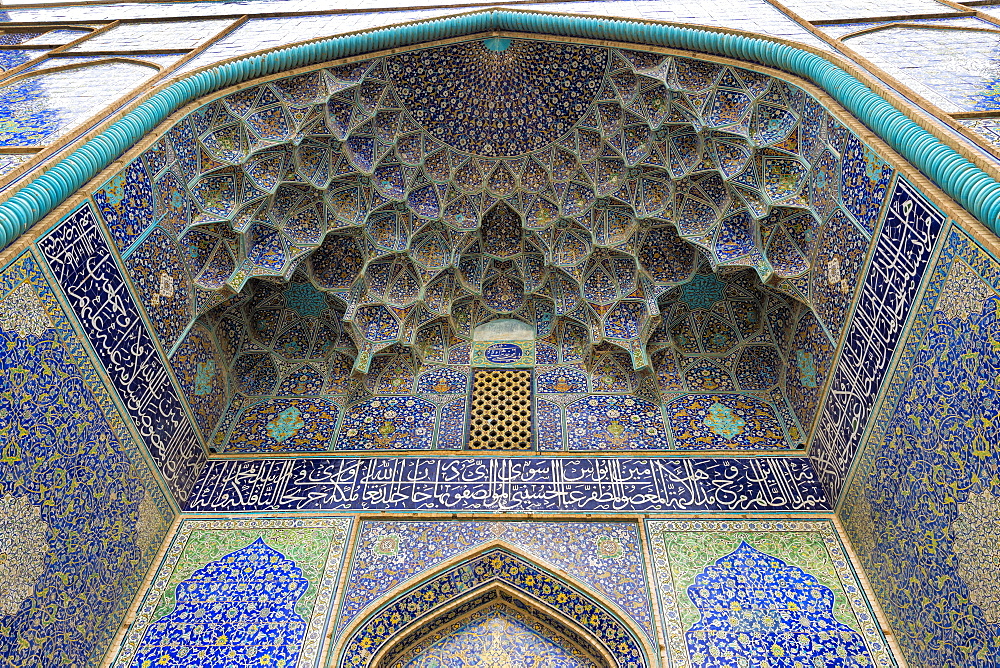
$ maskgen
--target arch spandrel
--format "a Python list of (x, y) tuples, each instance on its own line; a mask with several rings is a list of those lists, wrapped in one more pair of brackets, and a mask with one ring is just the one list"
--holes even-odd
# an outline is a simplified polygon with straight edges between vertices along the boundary
[(586, 586), (577, 583), (566, 573), (555, 574), (535, 559), (500, 541), (495, 541), (444, 562), (414, 581), (396, 588), (366, 608), (367, 614), (361, 615), (338, 636), (327, 664), (339, 668), (365, 668), (392, 664), (391, 660), (428, 633), (426, 626), (436, 626), (435, 620), (442, 619), (447, 623), (487, 607), (499, 597), (529, 613), (546, 626), (566, 638), (572, 644), (610, 668), (645, 668), (653, 655), (649, 642), (636, 626)]
[[(369, 665), (375, 668), (415, 668), (439, 653), (450, 654), (454, 649), (450, 640), (468, 631), (469, 627), (478, 626), (481, 635), (484, 625), (491, 631), (488, 642), (467, 649), (466, 659), (498, 666), (514, 666), (516, 658), (538, 660), (543, 658), (576, 668), (611, 668), (615, 665), (607, 653), (585, 633), (547, 614), (509, 588), (502, 585), (496, 585), (457, 604), (402, 635), (373, 658)], [(512, 623), (522, 636), (530, 634), (537, 636), (535, 647), (526, 649), (538, 652), (518, 657), (516, 643), (504, 643), (504, 634), (501, 629), (489, 628), (498, 617)], [(504, 644), (516, 644), (507, 649)]]

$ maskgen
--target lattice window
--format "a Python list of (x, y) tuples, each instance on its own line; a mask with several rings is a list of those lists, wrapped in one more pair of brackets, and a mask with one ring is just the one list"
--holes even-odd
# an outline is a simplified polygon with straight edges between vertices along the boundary
[(469, 449), (512, 450), (526, 450), (531, 448), (531, 371), (527, 369), (476, 369), (472, 398), (469, 443)]

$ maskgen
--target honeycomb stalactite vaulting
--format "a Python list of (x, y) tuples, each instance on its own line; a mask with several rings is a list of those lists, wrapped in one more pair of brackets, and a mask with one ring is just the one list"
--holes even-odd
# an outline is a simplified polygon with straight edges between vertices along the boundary
[(808, 304), (808, 279), (822, 199), (823, 143), (802, 133), (799, 121), (809, 104), (801, 90), (757, 72), (655, 54), (539, 41), (495, 39), (436, 47), (319, 70), (240, 91), (192, 113), (193, 150), (157, 188), (157, 206), (171, 214), (198, 290), (197, 314), (204, 315), (222, 303), (230, 310), (261, 282), (297, 284), (304, 300), (322, 292), (340, 325), (328, 346), (351, 358), (354, 372), (367, 373), (375, 354), (394, 345), (407, 346), (421, 359), (433, 339), (470, 340), (474, 327), (496, 318), (516, 318), (532, 325), (539, 339), (551, 335), (561, 321), (584, 326), (588, 349), (607, 343), (628, 353), (634, 369), (650, 368), (647, 344), (662, 319), (661, 300), (702, 273), (752, 272), (758, 282)]

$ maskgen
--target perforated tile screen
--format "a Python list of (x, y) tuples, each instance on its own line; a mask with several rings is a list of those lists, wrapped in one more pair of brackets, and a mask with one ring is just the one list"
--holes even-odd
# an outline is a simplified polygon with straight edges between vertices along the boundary
[(469, 449), (510, 450), (526, 450), (531, 448), (531, 371), (527, 369), (477, 369), (475, 373), (472, 399), (469, 442)]

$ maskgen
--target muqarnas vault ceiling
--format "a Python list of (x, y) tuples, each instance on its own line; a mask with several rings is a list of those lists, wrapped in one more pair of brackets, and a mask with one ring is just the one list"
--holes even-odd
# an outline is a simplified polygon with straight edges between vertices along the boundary
[[(573, 44), (496, 38), (434, 47), (322, 69), (248, 88), (199, 108), (144, 155), (152, 196), (131, 195), (158, 221), (163, 246), (180, 245), (174, 266), (156, 275), (149, 236), (127, 260), (148, 306), (179, 291), (174, 275), (194, 294), (189, 303), (150, 314), (166, 348), (202, 337), (240, 396), (343, 395), (342, 405), (377, 394), (372, 379), (405, 355), (412, 376), (429, 365), (468, 365), (468, 346), (477, 325), (507, 317), (530, 323), (539, 341), (538, 364), (581, 365), (592, 375), (582, 392), (600, 392), (598, 365), (611, 364), (626, 381), (605, 391), (638, 392), (657, 404), (686, 392), (746, 392), (774, 402), (794, 439), (811, 419), (892, 170), (798, 87), (754, 71), (665, 55)], [(131, 168), (94, 196), (120, 247), (129, 247), (144, 225), (125, 221)]]

